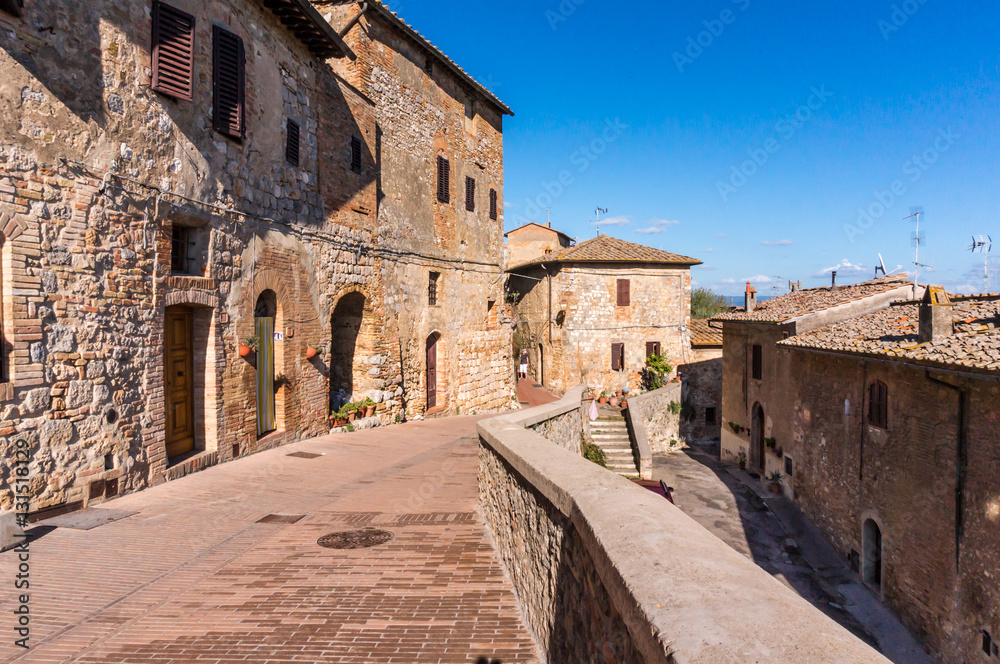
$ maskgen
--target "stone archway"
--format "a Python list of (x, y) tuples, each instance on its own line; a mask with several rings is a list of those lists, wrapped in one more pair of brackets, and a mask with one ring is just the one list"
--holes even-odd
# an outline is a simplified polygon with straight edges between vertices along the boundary
[(331, 315), (331, 339), (329, 361), (329, 403), (331, 410), (335, 410), (354, 398), (355, 391), (359, 388), (357, 363), (372, 353), (372, 341), (370, 331), (365, 329), (366, 318), (371, 318), (365, 311), (371, 307), (363, 292), (347, 292), (337, 303)]
[(883, 550), (882, 531), (874, 520), (869, 518), (864, 522), (862, 535), (863, 541), (863, 551), (862, 570), (864, 583), (877, 593), (881, 595), (883, 564)]
[(267, 289), (261, 292), (256, 301), (254, 309), (254, 334), (257, 340), (255, 382), (256, 388), (256, 412), (257, 434), (260, 438), (280, 428), (283, 403), (278, 403), (275, 386), (275, 376), (282, 372), (283, 358), (277, 347), (278, 339), (283, 340), (281, 316), (276, 294), (273, 290)]
[(441, 335), (436, 332), (428, 336), (426, 343), (426, 374), (425, 378), (426, 394), (426, 409), (430, 410), (438, 406), (438, 395), (440, 388), (438, 371), (439, 363), (439, 350)]

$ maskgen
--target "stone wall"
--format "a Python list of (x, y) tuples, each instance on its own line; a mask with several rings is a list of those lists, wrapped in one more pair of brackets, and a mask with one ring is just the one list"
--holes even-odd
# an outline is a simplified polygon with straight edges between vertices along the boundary
[[(870, 519), (878, 525), (882, 537), (881, 587), (876, 589), (912, 631), (945, 661), (979, 661), (983, 631), (1000, 635), (1000, 592), (984, 579), (995, 573), (1000, 554), (1000, 505), (995, 497), (1000, 475), (993, 460), (1000, 451), (1000, 417), (995, 406), (1000, 400), (998, 382), (886, 362), (796, 350), (790, 352), (796, 392), (792, 400), (794, 435), (784, 454), (793, 461), (795, 497), (802, 509), (847, 561), (856, 555), (862, 579), (868, 571), (863, 524)], [(883, 430), (867, 423), (866, 386), (877, 379), (887, 384), (889, 397), (889, 429)], [(959, 390), (964, 392), (966, 418), (963, 445), (959, 444)], [(955, 390), (930, 380), (928, 375), (950, 383)]]
[(682, 400), (694, 408), (693, 419), (686, 419), (681, 422), (680, 435), (688, 442), (719, 440), (721, 435), (722, 421), (722, 374), (723, 368), (722, 349), (696, 349), (692, 351), (691, 361), (676, 368), (682, 378), (683, 391)]
[(566, 412), (556, 413), (550, 412), (550, 417), (543, 421), (530, 425), (528, 428), (545, 439), (555, 443), (561, 447), (577, 454), (582, 454), (582, 441), (588, 437), (588, 418), (580, 402), (576, 404), (568, 404)]
[(666, 453), (680, 448), (683, 442), (680, 434), (681, 424), (680, 414), (671, 411), (681, 404), (682, 386), (678, 383), (671, 383), (657, 390), (629, 398), (628, 403), (629, 418), (635, 432), (637, 423), (641, 428), (652, 453)]
[(480, 422), (479, 505), (513, 583), (523, 615), (544, 657), (551, 662), (714, 662), (751, 661), (875, 663), (887, 660), (657, 495), (558, 446), (545, 443), (530, 427), (578, 405), (582, 388), (570, 390), (564, 401)]

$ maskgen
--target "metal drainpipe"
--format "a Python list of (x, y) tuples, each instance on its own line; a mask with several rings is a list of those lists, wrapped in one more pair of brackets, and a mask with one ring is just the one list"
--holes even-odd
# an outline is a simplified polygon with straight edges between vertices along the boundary
[(925, 377), (930, 381), (945, 387), (955, 392), (959, 396), (958, 413), (957, 448), (957, 465), (955, 495), (955, 536), (956, 572), (959, 567), (961, 543), (964, 529), (964, 490), (967, 460), (967, 450), (965, 416), (967, 405), (967, 391), (962, 388), (932, 376), (929, 370), (925, 370)]
[(369, 6), (368, 2), (364, 2), (358, 14), (348, 22), (348, 24), (339, 32), (339, 36), (342, 38), (347, 34), (368, 10)]

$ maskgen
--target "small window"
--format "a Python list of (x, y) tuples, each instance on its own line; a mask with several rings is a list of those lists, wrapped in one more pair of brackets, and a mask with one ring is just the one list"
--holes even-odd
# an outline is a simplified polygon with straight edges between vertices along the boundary
[[(151, 64), (152, 76), (151, 87), (155, 91), (176, 99), (193, 101), (193, 59), (195, 27), (195, 18), (165, 3), (157, 1), (153, 3), (152, 13)], [(0, 0), (0, 7), (5, 6), (4, 0)]]
[(299, 166), (300, 156), (300, 129), (299, 124), (291, 120), (287, 120), (286, 141), (286, 160), (290, 165)]
[(489, 216), (491, 220), (498, 220), (498, 198), (496, 189), (491, 188), (489, 192)]
[(987, 630), (982, 630), (982, 649), (989, 657), (1000, 657), (1000, 646)]
[(490, 325), (495, 325), (497, 321), (497, 309), (495, 305), (496, 304), (495, 300), (488, 300), (487, 307), (488, 321)]
[(434, 272), (430, 272), (428, 286), (428, 304), (435, 307), (438, 303), (438, 286), (440, 277), (440, 273)]
[(362, 144), (361, 139), (355, 136), (351, 140), (351, 165), (350, 167), (353, 172), (361, 174), (362, 170)]
[(243, 40), (235, 34), (217, 26), (213, 26), (213, 53), (214, 87), (213, 117), (215, 130), (232, 138), (242, 139), (244, 134), (245, 120), (245, 64)]
[(752, 346), (752, 378), (755, 380), (763, 380), (763, 369), (762, 346), (758, 344)]
[(617, 279), (617, 306), (622, 307), (630, 306), (630, 280), (626, 279)]
[(438, 156), (437, 159), (437, 200), (442, 203), (446, 204), (450, 202), (450, 163), (448, 159)]
[(647, 358), (653, 355), (660, 356), (662, 355), (661, 350), (661, 343), (657, 341), (653, 342), (646, 342), (646, 356)]
[(469, 211), (475, 211), (475, 179), (471, 177), (465, 177), (466, 203), (466, 209)]
[(883, 429), (888, 429), (888, 396), (887, 385), (881, 381), (876, 381), (869, 386), (869, 407), (868, 420), (870, 425)]
[(709, 425), (713, 425), (717, 423), (716, 418), (716, 407), (706, 407), (705, 412), (705, 423)]
[(620, 372), (624, 371), (625, 362), (624, 361), (624, 343), (614, 343), (612, 346), (612, 371)]
[(432, 57), (427, 56), (425, 60), (424, 69), (425, 73), (432, 74), (434, 69), (434, 63)]
[(792, 477), (794, 474), (794, 465), (792, 457), (786, 456), (784, 458), (784, 472), (788, 477)]
[(172, 227), (171, 250), (171, 271), (175, 273), (187, 273), (188, 269), (189, 241), (190, 228), (176, 225)]

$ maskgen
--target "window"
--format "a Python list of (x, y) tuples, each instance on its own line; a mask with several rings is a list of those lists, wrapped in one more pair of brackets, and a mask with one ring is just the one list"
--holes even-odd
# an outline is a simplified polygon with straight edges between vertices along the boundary
[(428, 304), (435, 307), (438, 303), (438, 285), (440, 277), (440, 273), (434, 272), (429, 272), (428, 293)]
[(428, 74), (433, 74), (434, 65), (432, 57), (427, 56), (425, 60), (424, 71)]
[(888, 400), (887, 385), (881, 381), (876, 381), (869, 386), (869, 405), (868, 422), (873, 426), (884, 429), (888, 429)]
[(351, 140), (351, 154), (350, 167), (353, 172), (361, 174), (362, 170), (362, 144), (361, 139), (355, 136)]
[(172, 229), (171, 248), (171, 271), (177, 273), (187, 273), (188, 264), (189, 228), (175, 225)]
[(446, 204), (450, 202), (450, 163), (445, 157), (437, 156), (437, 200), (442, 203)]
[(792, 477), (794, 474), (794, 466), (792, 457), (786, 456), (784, 458), (784, 472), (788, 477)]
[(213, 53), (214, 87), (213, 117), (215, 130), (227, 136), (238, 139), (243, 139), (245, 124), (245, 79), (245, 64), (243, 40), (236, 35), (218, 26), (213, 26)]
[(1000, 657), (1000, 644), (993, 638), (989, 632), (984, 630), (982, 633), (982, 649), (988, 656), (995, 657)]
[(705, 412), (705, 423), (711, 425), (716, 424), (716, 407), (706, 407)]
[(287, 120), (286, 141), (286, 161), (291, 165), (298, 166), (300, 157), (300, 129), (299, 124), (291, 120)]
[(612, 370), (618, 372), (624, 371), (624, 343), (614, 343), (612, 346)]
[(497, 321), (497, 313), (495, 304), (496, 304), (495, 300), (488, 300), (487, 305), (488, 321), (490, 325), (495, 325)]
[(475, 211), (475, 180), (471, 177), (465, 177), (466, 203), (466, 209), (469, 211)]
[(497, 191), (491, 188), (489, 192), (489, 216), (491, 220), (498, 220), (498, 200)]
[(652, 355), (661, 356), (661, 343), (657, 341), (655, 342), (646, 342), (646, 357), (648, 358)]
[(763, 380), (763, 370), (762, 345), (752, 345), (752, 378), (755, 380)]
[(617, 279), (617, 306), (622, 307), (630, 306), (630, 280), (626, 279)]
[(190, 15), (162, 2), (153, 3), (151, 48), (152, 58), (152, 89), (172, 98), (189, 101), (193, 100), (193, 62), (195, 18)]

